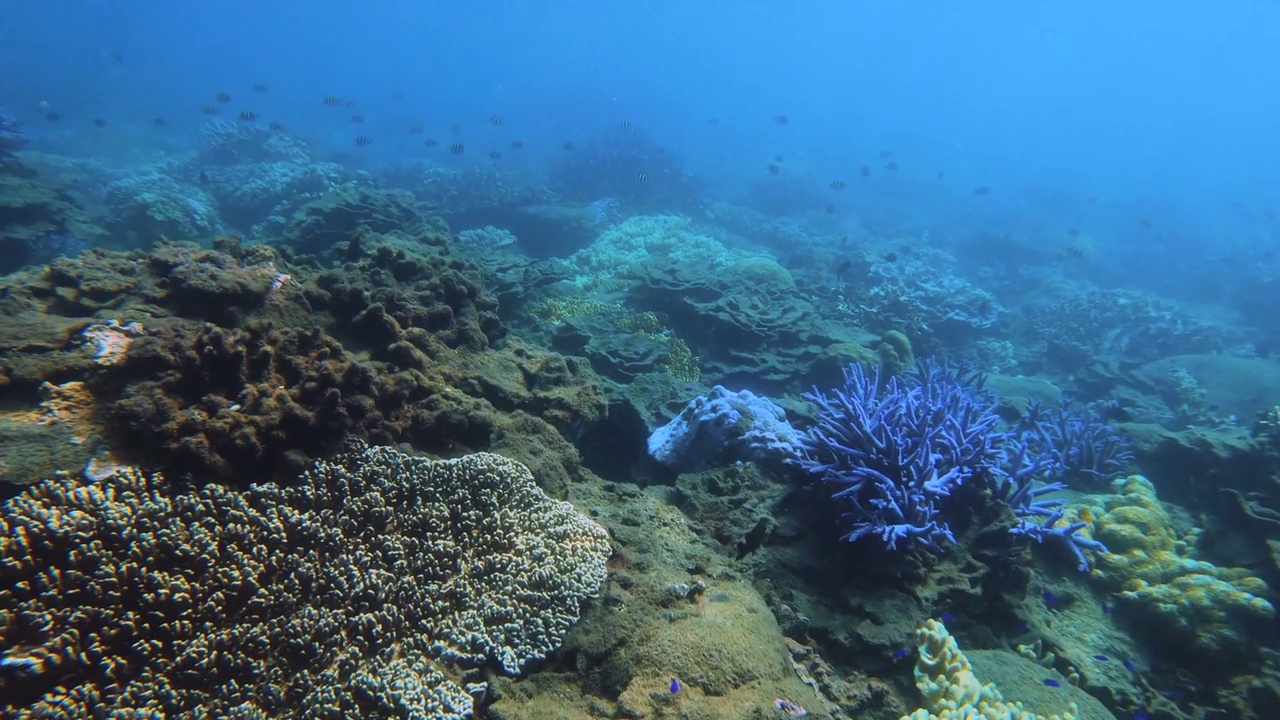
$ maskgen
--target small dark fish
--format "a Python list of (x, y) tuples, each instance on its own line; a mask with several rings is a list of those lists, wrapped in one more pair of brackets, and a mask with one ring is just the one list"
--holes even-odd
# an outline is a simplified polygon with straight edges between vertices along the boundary
[(356, 114), (351, 116), (351, 122), (358, 124), (363, 123), (364, 119), (362, 115)]
[(780, 166), (774, 163), (771, 163), (767, 165), (769, 174), (774, 175), (780, 175)]
[(828, 214), (833, 214), (835, 211), (835, 206), (832, 204), (827, 204), (825, 207), (825, 212)]
[(1139, 223), (1146, 228), (1150, 228), (1154, 225), (1152, 221), (1148, 216), (1144, 216), (1139, 219)]
[(497, 125), (502, 125), (504, 122), (504, 118), (499, 115), (490, 116), (489, 120), (492, 124)]
[(460, 155), (464, 153), (465, 147), (461, 141), (452, 143), (449, 147), (451, 153), (455, 155)]
[(524, 141), (517, 139), (512, 141), (511, 145), (512, 149), (517, 150), (521, 150), (524, 146)]
[(866, 178), (870, 176), (871, 172), (870, 168), (866, 165), (861, 165), (859, 170), (861, 177)]
[(571, 142), (564, 142), (562, 145), (562, 149), (567, 152), (574, 150), (574, 144)]
[(789, 125), (789, 117), (786, 115), (776, 115), (773, 119), (776, 124), (783, 125)]
[(157, 127), (164, 127), (168, 125), (167, 120), (163, 119), (165, 118), (158, 117), (152, 119), (152, 124)]
[(1135, 673), (1139, 673), (1139, 668), (1133, 660), (1129, 659), (1122, 660), (1122, 664), (1128, 671)]
[(936, 178), (937, 180), (941, 180), (945, 178), (946, 172), (945, 170), (942, 170), (937, 173)]
[(283, 126), (280, 122), (276, 121), (272, 121), (268, 126), (269, 130), (277, 132), (282, 130)]
[(323, 99), (323, 104), (327, 106), (338, 106), (342, 105), (343, 101), (338, 96), (334, 95), (326, 95)]
[(116, 52), (112, 52), (111, 55), (112, 59), (119, 63), (125, 62), (125, 57), (122, 52)]
[(60, 113), (52, 111), (45, 113), (45, 119), (50, 122), (57, 122), (62, 119)]
[(899, 660), (907, 658), (909, 656), (909, 652), (905, 649), (898, 649), (894, 651), (892, 656), (894, 660)]
[(393, 101), (398, 101), (403, 100), (404, 96), (403, 91), (394, 91), (388, 98)]
[(848, 270), (851, 264), (851, 260), (845, 260), (836, 268), (835, 274), (837, 278), (842, 278), (844, 273)]
[(885, 169), (891, 171), (898, 171), (899, 167), (898, 163), (894, 162), (890, 162), (885, 165)]
[(879, 154), (880, 159), (890, 159), (893, 155), (893, 150), (882, 150)]
[(410, 124), (409, 130), (410, 134), (420, 134), (423, 132), (423, 128), (421, 124), (417, 123)]
[(980, 186), (973, 190), (974, 194), (980, 196), (988, 196), (990, 193), (990, 189), (986, 186)]
[(1060, 688), (1062, 687), (1061, 683), (1057, 680), (1052, 678), (1047, 678), (1043, 680), (1045, 686), (1056, 688)]
[(253, 121), (257, 119), (256, 115), (253, 111), (247, 110), (243, 110), (238, 114), (239, 119), (243, 121)]
[(347, 108), (353, 108), (356, 104), (354, 100), (349, 99), (344, 101), (343, 105)]
[(209, 176), (207, 172), (203, 169), (199, 172), (197, 177), (199, 184), (203, 185), (209, 183)]
[(714, 117), (709, 119), (708, 124), (711, 126), (718, 126), (720, 123), (719, 119)]
[(93, 119), (93, 125), (98, 128), (102, 128), (106, 126), (107, 123), (105, 119), (99, 117)]
[(1131, 716), (1130, 720), (1151, 720), (1151, 717), (1149, 713), (1144, 711), (1140, 711), (1135, 713)]
[(1087, 200), (1087, 204), (1092, 205), (1096, 204), (1097, 200), (1098, 200), (1097, 196), (1092, 196)]
[(681, 687), (679, 682), (676, 678), (672, 678), (670, 684), (669, 688), (671, 693), (674, 694), (678, 693)]
[(1078, 228), (1069, 228), (1067, 232), (1068, 236), (1074, 238), (1079, 236), (1080, 232)]
[(847, 245), (848, 239), (848, 235), (846, 234), (842, 236), (842, 238), (840, 244), (841, 247), (845, 247)]
[(1104, 600), (1101, 604), (1101, 609), (1104, 614), (1109, 615), (1113, 613), (1115, 608), (1115, 604)]
[(646, 183), (649, 179), (648, 174), (644, 172), (640, 172), (637, 176), (637, 181), (641, 183)]
[(426, 147), (433, 148), (438, 146), (438, 141), (432, 138), (424, 139), (424, 144)]
[(493, 150), (488, 153), (490, 159), (494, 160), (498, 160), (502, 157), (502, 153), (498, 150)]
[(829, 183), (828, 188), (835, 190), (841, 190), (847, 187), (847, 183), (842, 180), (834, 180)]
[(203, 114), (210, 115), (215, 115), (219, 113), (219, 108), (214, 105), (204, 105), (201, 110)]
[(1052, 606), (1056, 606), (1058, 603), (1058, 598), (1052, 591), (1046, 590), (1043, 594), (1044, 602), (1045, 600), (1046, 605)]
[(774, 156), (774, 160), (778, 163), (782, 163), (784, 160), (784, 156), (780, 154)]
[(1066, 250), (1067, 254), (1073, 257), (1078, 258), (1083, 256), (1083, 251), (1080, 247), (1073, 245), (1069, 245)]
[(683, 391), (687, 393), (693, 392), (695, 388), (693, 384), (687, 384), (683, 387)]
[(253, 91), (260, 93), (266, 93), (270, 88), (264, 83), (257, 83), (253, 85)]
[(371, 137), (360, 135), (355, 140), (355, 144), (361, 147), (365, 147), (373, 143), (373, 141)]
[(1092, 656), (1096, 660), (1101, 662), (1105, 662), (1109, 661), (1109, 657), (1104, 654), (1096, 654)]
[[(897, 261), (898, 257), (896, 253), (891, 251), (885, 254), (883, 258), (886, 262), (893, 263)], [(1025, 627), (1020, 631), (1025, 634)]]
[(229, 103), (232, 99), (230, 94), (224, 91), (223, 91), (216, 94), (215, 98), (218, 102), (225, 103)]
[(631, 121), (625, 120), (620, 124), (620, 128), (624, 131), (629, 134), (634, 134), (635, 130), (634, 126)]

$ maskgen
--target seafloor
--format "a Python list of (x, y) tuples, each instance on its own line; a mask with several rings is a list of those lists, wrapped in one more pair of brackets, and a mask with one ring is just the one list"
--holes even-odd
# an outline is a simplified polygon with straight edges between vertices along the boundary
[[(1048, 306), (1002, 309), (1025, 320), (1003, 335), (980, 333), (988, 295), (959, 281), (941, 253), (925, 246), (885, 264), (894, 236), (848, 250), (859, 283), (833, 291), (830, 276), (750, 248), (746, 225), (772, 233), (780, 223), (726, 205), (699, 217), (639, 213), (603, 221), (589, 204), (517, 194), (467, 177), (431, 175), (416, 192), (352, 180), (298, 197), (252, 240), (156, 232), (160, 199), (130, 196), (133, 221), (84, 200), (59, 171), (72, 161), (32, 154), (8, 162), (0, 187), (0, 222), (14, 266), (0, 281), (0, 526), (0, 715), (16, 718), (459, 718), (562, 720), (597, 718), (840, 718), (1019, 717), (1280, 718), (1280, 667), (1271, 602), (1280, 576), (1280, 373), (1273, 362), (1229, 352), (1235, 331), (1206, 329), (1141, 293), (1075, 290)], [(851, 361), (899, 371), (921, 356), (962, 348), (983, 359), (1001, 419), (1012, 423), (1032, 400), (1056, 404), (1067, 391), (1107, 401), (1135, 460), (1112, 480), (1070, 489), (1064, 518), (1109, 547), (1081, 574), (1070, 554), (1015, 541), (1011, 508), (973, 496), (946, 547), (891, 551), (874, 542), (843, 543), (829, 495), (786, 464), (730, 460), (679, 473), (647, 457), (646, 436), (716, 384), (769, 394), (801, 428), (819, 413), (800, 393), (837, 384)], [(74, 255), (42, 257), (39, 242), (66, 227), (94, 241)], [(107, 242), (131, 221), (138, 241)], [(964, 301), (969, 316), (939, 306)]]

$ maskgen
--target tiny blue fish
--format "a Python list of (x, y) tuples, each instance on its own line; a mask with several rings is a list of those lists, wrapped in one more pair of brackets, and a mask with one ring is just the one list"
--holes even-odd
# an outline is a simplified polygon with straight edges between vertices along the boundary
[(670, 693), (674, 694), (678, 693), (681, 687), (681, 686), (677, 678), (672, 678), (670, 684)]
[(896, 649), (893, 654), (893, 658), (896, 660), (900, 660), (906, 658), (909, 654), (907, 650), (903, 649)]
[(1046, 590), (1043, 595), (1045, 603), (1050, 606), (1056, 606), (1058, 603), (1058, 597), (1051, 591)]
[(1092, 657), (1096, 660), (1103, 662), (1110, 660), (1108, 656), (1104, 654), (1096, 654)]
[(1131, 720), (1150, 720), (1151, 717), (1149, 713), (1144, 711), (1140, 711), (1131, 715)]
[(1028, 627), (1024, 624), (1018, 626), (1017, 631), (1019, 635), (1023, 635), (1028, 633), (1029, 631)]
[(1101, 605), (1102, 612), (1107, 615), (1111, 615), (1115, 608), (1114, 603), (1107, 602), (1103, 601)]
[(940, 618), (942, 621), (947, 623), (955, 621), (955, 616), (948, 612), (944, 612), (940, 614)]
[(1056, 688), (1060, 688), (1061, 684), (1058, 680), (1051, 678), (1047, 678), (1043, 681), (1046, 686)]
[(1125, 668), (1134, 673), (1138, 673), (1139, 670), (1135, 662), (1130, 659), (1125, 659), (1122, 663)]

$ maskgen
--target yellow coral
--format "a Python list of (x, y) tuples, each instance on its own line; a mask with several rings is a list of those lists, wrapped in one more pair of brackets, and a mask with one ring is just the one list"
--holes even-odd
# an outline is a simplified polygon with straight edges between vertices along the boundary
[(1106, 500), (1101, 508), (1094, 508), (1094, 520), (1088, 529), (1091, 535), (1105, 544), (1111, 552), (1099, 555), (1093, 578), (1118, 591), (1118, 598), (1139, 605), (1147, 616), (1157, 618), (1164, 628), (1183, 634), (1196, 650), (1208, 652), (1235, 652), (1248, 641), (1250, 628), (1266, 625), (1274, 616), (1274, 608), (1265, 598), (1267, 587), (1263, 581), (1244, 568), (1222, 567), (1190, 557), (1195, 537), (1179, 535), (1170, 516), (1159, 501), (1153, 484), (1145, 478), (1135, 475), (1116, 482), (1117, 494)]
[(916, 684), (925, 701), (925, 707), (901, 719), (904, 720), (1075, 720), (1079, 715), (1078, 706), (1072, 701), (1067, 712), (1045, 716), (1038, 715), (1024, 709), (1021, 703), (1006, 701), (1001, 693), (994, 685), (981, 683), (973, 673), (972, 666), (942, 622), (930, 618), (916, 632), (919, 658), (915, 669)]

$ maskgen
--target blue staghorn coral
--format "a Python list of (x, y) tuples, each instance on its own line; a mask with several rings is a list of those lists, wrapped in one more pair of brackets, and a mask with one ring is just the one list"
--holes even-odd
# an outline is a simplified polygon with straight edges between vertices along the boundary
[(1091, 567), (1083, 550), (1107, 551), (1101, 543), (1076, 535), (1080, 524), (1059, 526), (1065, 501), (1042, 496), (1066, 488), (1064, 480), (1079, 476), (1107, 480), (1119, 476), (1133, 457), (1116, 432), (1066, 407), (1047, 411), (1032, 405), (1026, 419), (1011, 431), (1001, 429), (992, 396), (984, 390), (982, 375), (923, 360), (912, 372), (882, 381), (879, 370), (869, 373), (856, 363), (845, 370), (845, 386), (828, 394), (816, 391), (805, 396), (821, 408), (816, 425), (802, 437), (804, 451), (797, 464), (836, 489), (831, 498), (847, 507), (848, 542), (875, 536), (890, 550), (909, 549), (917, 544), (936, 548), (941, 541), (955, 542), (947, 517), (956, 511), (949, 501), (954, 490), (966, 482), (978, 483), (1011, 507), (1019, 519), (1011, 534), (1041, 543), (1061, 544), (1075, 557), (1082, 572)]
[(831, 497), (848, 507), (849, 532), (842, 538), (852, 542), (868, 536), (878, 537), (890, 550), (907, 549), (918, 542), (930, 546), (955, 540), (940, 505), (960, 485), (974, 478), (985, 483), (999, 468), (1002, 456), (994, 406), (982, 388), (982, 377), (923, 360), (910, 372), (881, 381), (879, 369), (869, 374), (856, 362), (845, 369), (845, 386), (828, 394), (816, 390), (804, 396), (820, 407), (816, 426), (804, 436), (805, 455), (798, 460), (801, 467), (838, 489)]

